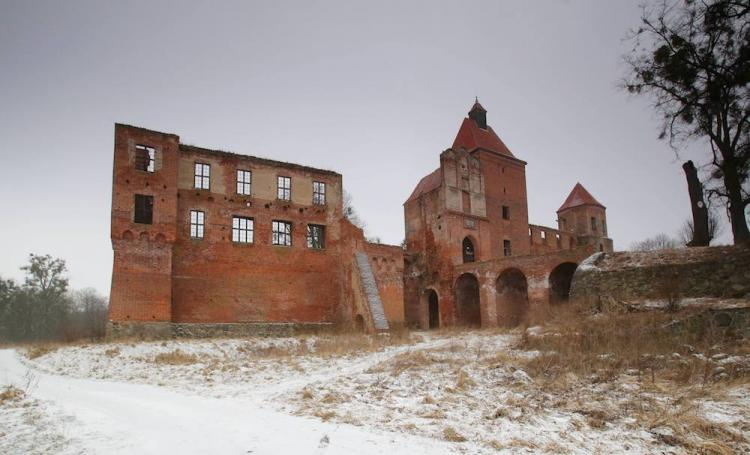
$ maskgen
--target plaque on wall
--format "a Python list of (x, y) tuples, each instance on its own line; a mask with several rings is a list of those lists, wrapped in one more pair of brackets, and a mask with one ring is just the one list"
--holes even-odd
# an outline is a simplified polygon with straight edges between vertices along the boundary
[(476, 229), (476, 220), (471, 218), (464, 218), (464, 227), (470, 229)]

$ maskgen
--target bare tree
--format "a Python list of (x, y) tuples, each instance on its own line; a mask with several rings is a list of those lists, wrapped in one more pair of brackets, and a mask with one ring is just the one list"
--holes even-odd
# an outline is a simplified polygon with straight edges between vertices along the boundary
[[(708, 234), (709, 242), (721, 234), (722, 230), (720, 222), (720, 218), (716, 212), (709, 209), (708, 214)], [(694, 231), (693, 222), (691, 219), (687, 219), (678, 233), (678, 237), (681, 243), (687, 245), (694, 237)]]
[(676, 240), (663, 233), (662, 233), (655, 236), (632, 244), (630, 249), (633, 251), (653, 251), (671, 249), (677, 249), (681, 244)]
[(687, 142), (698, 139), (707, 139), (710, 145), (708, 168), (713, 185), (709, 190), (709, 195), (724, 202), (729, 215), (735, 244), (750, 243), (750, 238), (745, 211), (750, 202), (748, 179), (750, 175), (750, 0), (663, 0), (653, 7), (644, 4), (641, 27), (633, 32), (633, 49), (624, 57), (630, 69), (623, 85), (631, 93), (648, 95), (654, 102), (654, 108), (664, 118), (661, 138), (668, 138), (671, 146), (676, 150)]
[(344, 216), (353, 224), (363, 230), (366, 228), (366, 224), (361, 218), (358, 212), (353, 204), (353, 198), (348, 191), (344, 190), (343, 195), (343, 208)]
[(85, 288), (70, 293), (70, 299), (72, 303), (70, 314), (68, 316), (66, 326), (66, 337), (70, 339), (84, 338), (99, 338), (105, 336), (108, 313), (107, 299), (101, 295), (93, 288)]

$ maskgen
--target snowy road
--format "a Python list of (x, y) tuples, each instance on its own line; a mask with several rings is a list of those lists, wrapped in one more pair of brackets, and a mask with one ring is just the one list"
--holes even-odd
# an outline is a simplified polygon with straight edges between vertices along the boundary
[[(453, 448), (450, 443), (401, 433), (389, 433), (363, 427), (323, 422), (307, 418), (283, 414), (263, 404), (278, 393), (302, 386), (306, 383), (366, 368), (414, 347), (405, 346), (365, 356), (346, 368), (317, 373), (303, 379), (297, 378), (254, 393), (246, 399), (221, 399), (176, 392), (162, 387), (138, 384), (66, 377), (32, 371), (39, 383), (28, 392), (33, 397), (47, 403), (68, 417), (64, 423), (67, 436), (77, 441), (86, 453), (101, 454), (205, 454), (209, 453), (220, 454), (420, 454), (451, 453)], [(0, 383), (23, 387), (28, 369), (20, 360), (15, 350), (0, 350)], [(425, 343), (417, 349), (440, 345), (440, 341)]]

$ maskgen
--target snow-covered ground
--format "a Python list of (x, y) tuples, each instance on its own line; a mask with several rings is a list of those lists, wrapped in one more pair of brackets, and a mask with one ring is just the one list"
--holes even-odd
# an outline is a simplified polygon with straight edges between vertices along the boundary
[(386, 453), (397, 454), (558, 452), (577, 453), (688, 453), (686, 446), (675, 441), (689, 439), (695, 448), (704, 443), (700, 434), (685, 434), (679, 421), (699, 422), (708, 431), (727, 431), (726, 438), (738, 452), (749, 450), (750, 426), (745, 419), (750, 413), (750, 398), (745, 387), (727, 387), (720, 393), (676, 396), (642, 384), (642, 377), (626, 374), (609, 381), (582, 381), (574, 376), (565, 379), (576, 387), (539, 384), (521, 368), (535, 353), (512, 349), (518, 334), (472, 332), (414, 336), (415, 342), (383, 343), (361, 349), (331, 350), (330, 340), (286, 338), (227, 340), (187, 340), (141, 343), (113, 343), (62, 347), (29, 360), (23, 351), (0, 350), (0, 384), (14, 384), (19, 392), (0, 402), (0, 453), (124, 453), (321, 454)]

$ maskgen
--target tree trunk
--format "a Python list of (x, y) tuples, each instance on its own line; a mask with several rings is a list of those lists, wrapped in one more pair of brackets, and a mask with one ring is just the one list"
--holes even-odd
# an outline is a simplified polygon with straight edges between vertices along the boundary
[(693, 222), (693, 233), (692, 237), (686, 246), (708, 246), (710, 242), (708, 211), (707, 207), (704, 201), (703, 191), (703, 187), (697, 175), (697, 171), (692, 161), (688, 161), (682, 165), (686, 175), (691, 203)]
[(724, 173), (724, 182), (729, 201), (729, 210), (734, 241), (735, 245), (743, 244), (747, 245), (750, 244), (750, 232), (748, 229), (742, 195), (742, 190), (737, 171), (732, 162), (727, 163), (725, 160)]

